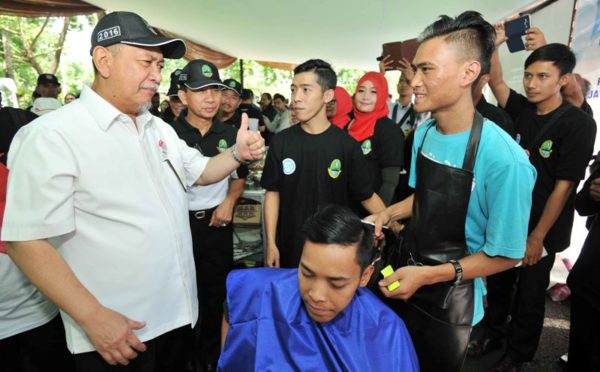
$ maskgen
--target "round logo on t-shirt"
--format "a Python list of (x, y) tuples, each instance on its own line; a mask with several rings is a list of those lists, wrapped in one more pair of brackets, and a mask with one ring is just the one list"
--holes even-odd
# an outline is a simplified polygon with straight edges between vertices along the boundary
[(543, 142), (539, 149), (539, 151), (540, 155), (544, 158), (549, 158), (551, 155), (552, 151), (553, 141), (551, 140), (547, 140)]
[(361, 148), (363, 155), (368, 155), (372, 150), (372, 145), (370, 139), (367, 139), (361, 143)]
[(342, 171), (342, 167), (341, 162), (339, 159), (335, 159), (331, 162), (330, 166), (327, 171), (329, 176), (334, 179), (338, 178)]
[(228, 145), (225, 139), (220, 139), (217, 146), (217, 150), (219, 151), (219, 153), (226, 151), (228, 147)]
[(293, 159), (289, 158), (287, 158), (282, 161), (283, 169), (283, 173), (286, 175), (290, 175), (294, 173), (296, 169), (296, 165)]

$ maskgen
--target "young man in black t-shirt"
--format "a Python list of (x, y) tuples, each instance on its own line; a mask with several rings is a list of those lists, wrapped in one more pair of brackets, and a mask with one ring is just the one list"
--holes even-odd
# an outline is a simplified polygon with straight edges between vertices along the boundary
[[(488, 340), (482, 340), (479, 348), (487, 349), (500, 348), (503, 336), (508, 332), (506, 355), (496, 365), (494, 371), (506, 371), (518, 369), (522, 363), (533, 359), (536, 351), (543, 326), (545, 300), (544, 296), (556, 253), (565, 250), (569, 245), (574, 213), (573, 201), (578, 182), (584, 177), (586, 167), (591, 157), (596, 133), (595, 123), (591, 117), (563, 100), (560, 89), (570, 81), (576, 58), (566, 45), (559, 44), (549, 44), (535, 50), (526, 60), (523, 82), (527, 98), (510, 89), (503, 79), (497, 51), (493, 55), (490, 85), (499, 103), (514, 120), (518, 141), (528, 154), (538, 173), (533, 195), (526, 252), (522, 267), (488, 277), (488, 312), (486, 316), (490, 330)], [(504, 327), (509, 314), (511, 291), (516, 282), (516, 287), (508, 330)], [(497, 47), (506, 39), (503, 26), (498, 26)]]
[(320, 60), (310, 60), (296, 67), (291, 88), (292, 99), (300, 123), (282, 131), (273, 137), (266, 159), (261, 184), (267, 190), (264, 204), (267, 241), (266, 265), (272, 267), (297, 267), (302, 251), (301, 226), (308, 217), (324, 206), (331, 203), (349, 206), (351, 200), (360, 201), (363, 207), (372, 213), (382, 210), (386, 207), (374, 191), (371, 179), (365, 176), (367, 165), (357, 142), (339, 128), (330, 124), (327, 118), (325, 107), (327, 103), (333, 99), (337, 80), (335, 73), (329, 64)]

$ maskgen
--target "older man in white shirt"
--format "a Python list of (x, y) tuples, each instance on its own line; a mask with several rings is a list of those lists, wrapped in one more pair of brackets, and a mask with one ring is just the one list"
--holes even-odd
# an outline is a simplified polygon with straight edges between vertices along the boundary
[(194, 184), (209, 184), (224, 178), (244, 162), (263, 158), (264, 142), (258, 134), (246, 130), (247, 120), (243, 123), (235, 145), (218, 156), (208, 159), (180, 140), (170, 126), (148, 112), (149, 102), (160, 84), (163, 58), (180, 58), (186, 51), (182, 40), (159, 38), (140, 16), (127, 12), (113, 12), (101, 19), (92, 33), (92, 57), (95, 69), (95, 78), (92, 88), (84, 88), (80, 99), (33, 122), (28, 130), (17, 134), (18, 154), (9, 153), (9, 177), (6, 212), (2, 234), (11, 257), (34, 285), (61, 309), (69, 349), (74, 352), (78, 370), (105, 370), (107, 363), (129, 365), (129, 370), (182, 370), (187, 360), (186, 352), (192, 326), (197, 322), (198, 310), (193, 257), (187, 209), (186, 189)]

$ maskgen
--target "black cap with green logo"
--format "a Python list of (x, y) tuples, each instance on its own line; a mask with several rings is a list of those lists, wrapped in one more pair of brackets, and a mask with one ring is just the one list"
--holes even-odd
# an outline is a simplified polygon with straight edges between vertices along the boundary
[(200, 59), (197, 59), (189, 62), (182, 70), (179, 76), (179, 85), (185, 85), (188, 89), (195, 90), (210, 86), (217, 86), (222, 89), (226, 87), (222, 82), (219, 75), (219, 72), (215, 65), (208, 61)]

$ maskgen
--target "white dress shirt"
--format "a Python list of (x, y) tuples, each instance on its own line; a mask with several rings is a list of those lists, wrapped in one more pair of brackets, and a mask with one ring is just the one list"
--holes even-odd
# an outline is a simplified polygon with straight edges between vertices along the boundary
[[(197, 290), (188, 215), (186, 190), (202, 173), (208, 160), (196, 150), (188, 147), (169, 125), (146, 111), (136, 118), (137, 125), (89, 88), (84, 87), (81, 98), (32, 122), (17, 134), (8, 156), (9, 177), (6, 209), (2, 234), (5, 241), (25, 241), (46, 238), (57, 248), (83, 285), (105, 306), (123, 314), (130, 319), (146, 322), (146, 326), (135, 332), (141, 341), (146, 341), (184, 325), (194, 325), (198, 316)], [(85, 333), (67, 314), (62, 312), (68, 346), (72, 353), (82, 353), (94, 350)]]

